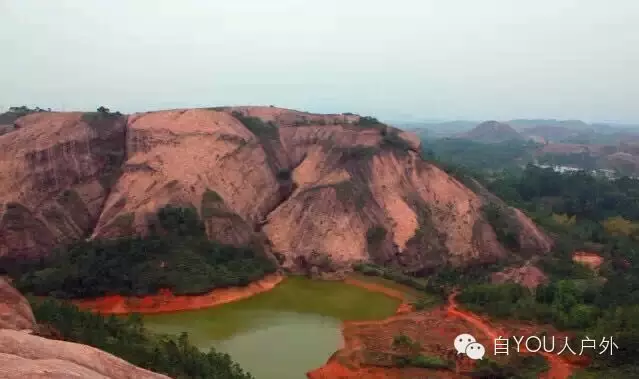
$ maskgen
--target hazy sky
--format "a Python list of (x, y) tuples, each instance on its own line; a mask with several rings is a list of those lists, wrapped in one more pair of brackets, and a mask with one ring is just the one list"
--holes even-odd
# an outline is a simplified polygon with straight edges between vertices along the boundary
[(99, 104), (125, 112), (165, 108), (245, 104), (264, 104), (323, 112), (353, 112), (375, 115), (384, 119), (427, 118), (505, 119), (530, 117), (579, 118), (584, 120), (639, 122), (639, 0), (296, 0), (0, 0), (0, 108), (23, 104), (67, 110), (95, 109)]

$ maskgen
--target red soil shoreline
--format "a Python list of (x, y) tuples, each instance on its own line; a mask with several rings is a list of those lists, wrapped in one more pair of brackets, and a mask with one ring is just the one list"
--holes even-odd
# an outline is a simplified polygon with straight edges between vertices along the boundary
[(127, 297), (115, 295), (92, 299), (73, 300), (73, 303), (82, 309), (109, 315), (122, 315), (134, 313), (151, 314), (175, 312), (202, 309), (245, 299), (254, 295), (271, 290), (283, 280), (284, 276), (277, 274), (265, 277), (244, 287), (233, 287), (214, 290), (204, 295), (186, 296), (175, 295), (167, 290), (162, 290), (159, 294), (142, 297)]
[[(156, 295), (141, 297), (125, 297), (116, 295), (93, 299), (76, 300), (72, 302), (82, 309), (88, 310), (103, 314), (121, 315), (134, 313), (149, 314), (175, 312), (207, 308), (245, 299), (257, 294), (271, 290), (284, 280), (284, 275), (274, 274), (252, 283), (244, 287), (234, 287), (214, 290), (204, 295), (190, 296), (178, 296), (165, 289)], [(352, 369), (341, 364), (337, 359), (335, 353), (323, 366), (307, 373), (308, 379), (359, 378), (364, 372), (368, 378), (389, 378), (391, 373), (395, 374), (395, 369), (385, 368), (366, 368)], [(396, 311), (397, 315), (414, 311), (401, 291), (354, 278), (345, 278), (344, 283), (382, 294), (402, 301)], [(483, 332), (490, 338), (496, 338), (500, 333), (498, 329), (489, 325), (480, 317), (470, 312), (459, 310), (454, 294), (449, 297), (446, 309), (447, 314), (464, 319)], [(552, 354), (543, 354), (549, 361), (551, 368), (543, 377), (553, 379), (563, 379), (569, 377), (575, 366)]]
[[(307, 379), (353, 379), (363, 377), (362, 375), (369, 379), (384, 379), (388, 377), (386, 372), (389, 368), (368, 368), (365, 373), (363, 371), (350, 369), (342, 364), (337, 360), (337, 350), (324, 365), (307, 373)], [(346, 278), (343, 282), (347, 284), (359, 287), (373, 292), (377, 292), (396, 299), (400, 300), (401, 302), (396, 311), (396, 315), (413, 312), (413, 307), (408, 303), (406, 298), (402, 292), (382, 285), (353, 278)], [(342, 326), (343, 348), (346, 343), (343, 332), (345, 323)], [(375, 321), (364, 321), (368, 324), (377, 322)], [(350, 323), (355, 323), (358, 321), (346, 321)], [(381, 323), (389, 319), (377, 321)]]

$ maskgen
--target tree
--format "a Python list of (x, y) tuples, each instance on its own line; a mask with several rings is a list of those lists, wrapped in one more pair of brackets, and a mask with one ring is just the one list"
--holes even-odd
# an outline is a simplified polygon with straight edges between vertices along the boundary
[(620, 236), (627, 237), (632, 235), (639, 230), (639, 224), (630, 221), (620, 216), (616, 216), (605, 219), (602, 223), (604, 230), (611, 235), (619, 237)]

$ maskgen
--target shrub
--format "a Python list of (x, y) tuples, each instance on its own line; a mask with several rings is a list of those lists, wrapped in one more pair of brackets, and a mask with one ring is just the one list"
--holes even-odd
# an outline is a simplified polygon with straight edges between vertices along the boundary
[(251, 375), (243, 371), (238, 364), (232, 361), (230, 356), (211, 349), (206, 353), (191, 344), (187, 334), (183, 333), (177, 338), (153, 334), (146, 330), (141, 318), (136, 314), (125, 318), (119, 318), (81, 311), (76, 306), (51, 299), (41, 300), (31, 299), (34, 314), (38, 322), (53, 328), (64, 340), (92, 346), (119, 357), (135, 365), (176, 378), (192, 378), (203, 379), (207, 378), (252, 379)]
[(377, 246), (383, 242), (386, 237), (387, 233), (386, 229), (382, 226), (376, 226), (368, 229), (367, 234), (367, 242), (369, 246)]
[(496, 234), (498, 241), (507, 248), (514, 250), (519, 250), (520, 248), (517, 226), (517, 221), (512, 219), (507, 214), (508, 210), (495, 204), (491, 203), (484, 206), (482, 210), (487, 222), (491, 225)]
[(248, 129), (255, 135), (260, 138), (271, 139), (279, 139), (279, 129), (277, 125), (272, 121), (264, 122), (261, 118), (243, 115), (241, 112), (235, 111), (231, 114), (237, 119)]
[(168, 206), (159, 210), (157, 230), (144, 237), (135, 236), (111, 240), (101, 240), (81, 241), (55, 252), (47, 261), (30, 267), (24, 266), (21, 272), (17, 273), (16, 287), (26, 293), (30, 292), (39, 295), (50, 295), (66, 298), (93, 297), (114, 294), (142, 296), (155, 293), (163, 287), (172, 290), (177, 294), (199, 294), (208, 292), (214, 288), (245, 285), (275, 271), (275, 263), (260, 251), (246, 247), (241, 248), (223, 245), (208, 240), (204, 232), (203, 225), (194, 208), (179, 208)]

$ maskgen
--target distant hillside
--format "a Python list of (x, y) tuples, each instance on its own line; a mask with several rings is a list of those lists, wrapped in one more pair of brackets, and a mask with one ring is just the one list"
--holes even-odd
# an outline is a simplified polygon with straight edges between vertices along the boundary
[(496, 143), (511, 140), (522, 140), (526, 138), (509, 125), (495, 121), (487, 121), (478, 125), (468, 132), (458, 135), (458, 138), (468, 139), (479, 142), (492, 143)]
[(639, 143), (628, 142), (614, 145), (579, 144), (551, 143), (544, 145), (537, 153), (537, 160), (539, 163), (574, 167), (588, 170), (601, 169), (607, 169), (616, 171), (622, 175), (629, 175), (634, 176), (639, 175)]
[(573, 129), (559, 126), (543, 125), (533, 127), (524, 129), (519, 133), (529, 138), (542, 142), (554, 143), (583, 144), (587, 145), (604, 144), (616, 145), (624, 142), (639, 141), (639, 130), (616, 129), (611, 127), (598, 131), (593, 128)]
[(580, 120), (568, 120), (546, 119), (514, 119), (507, 122), (509, 125), (518, 130), (530, 128), (534, 128), (540, 126), (562, 128), (582, 130), (592, 126)]
[(529, 138), (537, 140), (541, 142), (559, 142), (569, 138), (578, 136), (580, 132), (576, 130), (565, 127), (558, 126), (544, 125), (539, 125), (537, 126), (531, 127), (521, 130), (521, 134)]
[(422, 138), (440, 138), (451, 137), (459, 133), (468, 131), (477, 125), (477, 121), (471, 121), (459, 120), (461, 121), (423, 122), (396, 122), (391, 124), (399, 128), (412, 131), (419, 135)]
[(490, 144), (463, 139), (455, 138), (445, 138), (434, 140), (424, 140), (423, 145), (423, 149), (432, 153), (439, 161), (447, 162), (485, 174), (506, 169), (517, 169), (525, 167), (528, 163), (532, 162), (537, 151), (542, 146), (532, 141), (513, 140)]
[[(639, 125), (635, 124), (601, 123), (594, 123), (590, 124), (580, 120), (534, 119), (515, 119), (503, 122), (509, 125), (514, 129), (530, 139), (540, 142), (582, 143), (589, 144), (597, 143), (614, 144), (624, 141), (628, 138), (634, 139), (639, 138)], [(399, 121), (391, 123), (399, 128), (413, 130), (422, 137), (431, 139), (438, 138), (455, 137), (476, 127), (479, 121), (463, 120), (443, 121), (425, 120), (423, 121)]]

